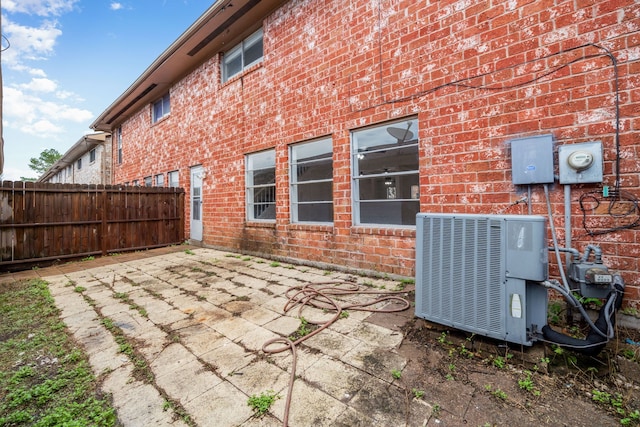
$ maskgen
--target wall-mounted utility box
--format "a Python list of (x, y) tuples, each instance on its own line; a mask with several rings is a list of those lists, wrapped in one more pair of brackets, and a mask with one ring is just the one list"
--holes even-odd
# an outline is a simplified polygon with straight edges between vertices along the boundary
[(564, 145), (558, 147), (559, 179), (560, 184), (599, 183), (603, 181), (603, 161), (602, 144), (600, 140), (592, 142)]
[(511, 140), (512, 176), (513, 183), (517, 185), (522, 184), (531, 184), (554, 183), (553, 144), (553, 136), (549, 134)]

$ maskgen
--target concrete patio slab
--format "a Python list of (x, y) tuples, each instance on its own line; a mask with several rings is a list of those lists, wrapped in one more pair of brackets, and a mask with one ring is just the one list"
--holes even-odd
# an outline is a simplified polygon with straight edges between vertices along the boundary
[[(295, 373), (291, 351), (271, 352), (283, 344), (274, 344), (263, 351), (264, 344), (274, 338), (289, 338), (302, 324), (299, 314), (311, 320), (327, 320), (333, 316), (322, 309), (284, 310), (293, 286), (297, 289), (309, 283), (327, 283), (330, 288), (338, 281), (360, 282), (368, 288), (384, 292), (398, 287), (400, 283), (387, 278), (381, 279), (366, 278), (304, 266), (286, 265), (255, 257), (247, 257), (213, 249), (184, 246), (156, 250), (125, 257), (113, 256), (96, 265), (86, 262), (43, 269), (39, 271), (0, 277), (0, 283), (39, 276), (46, 280), (66, 325), (87, 354), (95, 374), (102, 379), (101, 389), (112, 396), (119, 420), (125, 426), (169, 426), (260, 427), (283, 426), (290, 375), (295, 375), (288, 418), (291, 427), (464, 425), (470, 416), (483, 420), (482, 406), (489, 404), (487, 395), (476, 396), (477, 387), (438, 378), (424, 380), (425, 399), (414, 398), (402, 381), (418, 369), (399, 349), (403, 343), (402, 324), (412, 316), (377, 315), (366, 311), (348, 310), (334, 324), (298, 344)], [(280, 396), (263, 417), (257, 417), (247, 401), (250, 397), (271, 390)], [(372, 294), (344, 297), (344, 304), (369, 301)], [(434, 418), (434, 407), (429, 402), (438, 402), (443, 415)], [(496, 415), (495, 419), (508, 422), (509, 418)], [(456, 396), (444, 402), (439, 396)], [(402, 380), (392, 374), (392, 370), (402, 374)]]

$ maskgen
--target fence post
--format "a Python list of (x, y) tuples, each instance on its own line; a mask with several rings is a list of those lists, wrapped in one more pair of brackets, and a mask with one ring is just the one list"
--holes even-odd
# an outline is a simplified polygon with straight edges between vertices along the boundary
[(106, 186), (102, 185), (102, 208), (100, 209), (101, 215), (101, 244), (102, 256), (107, 256), (107, 237), (108, 233), (107, 220), (107, 207), (108, 199), (107, 194), (108, 194)]

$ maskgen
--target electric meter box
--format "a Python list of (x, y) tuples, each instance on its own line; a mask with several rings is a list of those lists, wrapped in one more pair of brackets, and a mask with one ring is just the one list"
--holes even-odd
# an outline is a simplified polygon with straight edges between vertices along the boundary
[(599, 183), (603, 181), (603, 160), (602, 145), (601, 141), (595, 141), (593, 142), (579, 143), (559, 146), (558, 151), (559, 180), (560, 184)]
[(511, 140), (512, 176), (513, 184), (535, 184), (554, 183), (553, 142), (553, 135), (544, 135), (515, 139)]

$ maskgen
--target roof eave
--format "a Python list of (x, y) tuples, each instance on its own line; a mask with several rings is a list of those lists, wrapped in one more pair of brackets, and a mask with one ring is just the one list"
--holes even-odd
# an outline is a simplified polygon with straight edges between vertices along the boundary
[(134, 111), (162, 96), (174, 82), (194, 69), (216, 53), (228, 47), (255, 29), (265, 17), (288, 0), (218, 0), (144, 71), (125, 92), (121, 95), (91, 124), (91, 128), (98, 131), (112, 132), (120, 124)]

